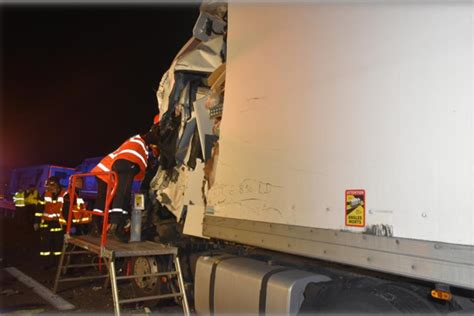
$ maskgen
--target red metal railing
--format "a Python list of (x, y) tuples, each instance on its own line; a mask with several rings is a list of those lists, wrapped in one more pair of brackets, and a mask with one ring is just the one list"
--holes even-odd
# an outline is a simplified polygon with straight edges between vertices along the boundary
[(69, 187), (68, 189), (70, 200), (69, 212), (67, 222), (67, 227), (66, 232), (69, 237), (73, 215), (73, 211), (75, 207), (76, 195), (76, 179), (81, 178), (92, 176), (101, 176), (105, 175), (108, 179), (107, 183), (106, 196), (105, 206), (103, 212), (100, 212), (82, 209), (76, 210), (82, 213), (84, 213), (90, 216), (102, 216), (103, 218), (101, 240), (101, 249), (105, 246), (107, 238), (107, 232), (109, 211), (110, 205), (114, 197), (116, 192), (117, 182), (118, 177), (116, 172), (112, 171), (108, 172), (88, 173), (79, 174), (75, 174), (70, 177)]

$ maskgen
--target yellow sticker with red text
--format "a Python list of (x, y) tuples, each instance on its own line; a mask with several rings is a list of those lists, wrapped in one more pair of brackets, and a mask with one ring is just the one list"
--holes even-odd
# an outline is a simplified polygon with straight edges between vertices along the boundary
[(350, 190), (345, 190), (345, 226), (361, 227), (365, 226), (366, 205), (366, 201), (365, 190), (359, 189), (354, 189)]

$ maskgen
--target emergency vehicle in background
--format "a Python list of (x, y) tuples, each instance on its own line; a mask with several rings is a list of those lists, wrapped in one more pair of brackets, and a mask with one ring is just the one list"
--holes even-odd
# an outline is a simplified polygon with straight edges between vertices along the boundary
[(67, 188), (69, 183), (69, 177), (75, 173), (76, 169), (67, 167), (45, 164), (46, 165), (31, 166), (14, 169), (11, 174), (7, 194), (12, 196), (20, 190), (25, 190), (31, 186), (36, 188), (40, 194), (44, 194), (44, 185), (46, 180), (52, 176), (54, 176), (60, 179), (60, 185), (65, 188)]
[[(15, 207), (14, 200), (15, 194), (30, 187), (36, 188), (40, 195), (44, 194), (46, 180), (52, 176), (58, 177), (61, 187), (68, 188), (70, 175), (77, 173), (88, 173), (103, 157), (93, 157), (84, 159), (76, 168), (67, 167), (47, 164), (43, 165), (23, 167), (15, 169), (11, 172), (9, 184), (5, 194), (0, 201), (0, 208), (8, 210), (14, 211)], [(97, 193), (97, 184), (94, 177), (85, 177), (81, 194), (82, 198), (90, 201), (94, 200)], [(138, 192), (140, 187), (140, 181), (134, 181), (133, 186), (133, 192)]]
[(40, 195), (44, 195), (45, 188), (44, 186), (47, 179), (54, 176), (60, 179), (60, 185), (65, 188), (67, 188), (69, 183), (69, 177), (77, 171), (73, 168), (54, 165), (46, 164), (45, 165), (29, 166), (15, 169), (11, 172), (10, 177), (9, 185), (7, 186), (5, 194), (0, 201), (0, 209), (3, 214), (14, 215), (15, 205), (22, 207), (24, 204), (24, 192), (30, 188), (35, 188)]

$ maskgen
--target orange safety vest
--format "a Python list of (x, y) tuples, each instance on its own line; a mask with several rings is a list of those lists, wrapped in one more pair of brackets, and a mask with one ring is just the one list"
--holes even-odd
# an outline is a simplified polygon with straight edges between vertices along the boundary
[[(106, 172), (110, 171), (114, 162), (119, 159), (124, 159), (134, 163), (138, 165), (140, 169), (138, 173), (134, 178), (136, 180), (141, 180), (144, 178), (145, 172), (147, 165), (148, 155), (148, 151), (146, 147), (145, 142), (140, 136), (141, 135), (137, 135), (132, 137), (126, 141), (116, 150), (103, 158), (91, 171), (91, 173)], [(104, 182), (108, 182), (108, 175), (98, 175)]]
[(50, 192), (46, 192), (44, 198), (44, 211), (42, 215), (42, 221), (54, 221), (56, 220), (63, 224), (67, 223), (63, 217), (62, 212), (65, 194), (66, 195), (68, 191), (62, 188), (56, 199), (53, 198), (53, 194)]
[(73, 215), (72, 222), (76, 224), (86, 224), (91, 223), (92, 219), (91, 215), (85, 212), (80, 211), (85, 209), (85, 203), (83, 199), (77, 196), (75, 205), (73, 207), (72, 213)]

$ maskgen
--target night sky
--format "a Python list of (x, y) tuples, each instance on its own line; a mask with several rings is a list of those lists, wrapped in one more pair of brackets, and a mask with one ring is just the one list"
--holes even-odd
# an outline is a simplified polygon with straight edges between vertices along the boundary
[(198, 5), (174, 6), (167, 5), (149, 6), (56, 6), (47, 5), (39, 6), (2, 5), (1, 10), (1, 113), (0, 155), (1, 181), (6, 181), (12, 168), (41, 164), (53, 164), (75, 167), (85, 158), (104, 155), (115, 149), (128, 137), (148, 130), (157, 111), (155, 92), (162, 76), (179, 50), (192, 35), (192, 29), (199, 13)]

